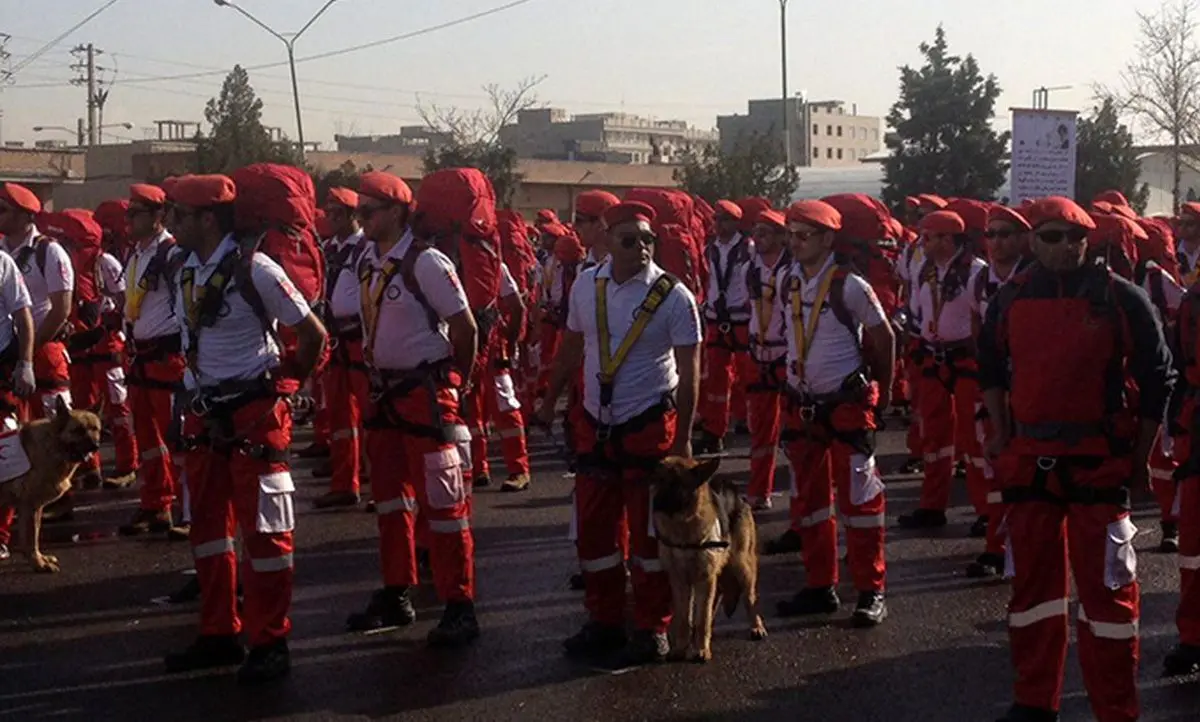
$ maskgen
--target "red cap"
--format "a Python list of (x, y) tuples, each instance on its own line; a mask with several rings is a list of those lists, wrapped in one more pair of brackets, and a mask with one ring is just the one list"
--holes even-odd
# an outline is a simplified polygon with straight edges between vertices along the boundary
[(732, 201), (726, 200), (720, 200), (715, 204), (714, 209), (718, 215), (723, 214), (734, 220), (741, 220), (744, 214), (742, 208)]
[(411, 205), (414, 197), (411, 188), (400, 178), (390, 173), (378, 171), (369, 171), (361, 175), (358, 192), (359, 197), (365, 196), (383, 201)]
[(127, 229), (126, 213), (129, 207), (129, 201), (125, 199), (114, 199), (101, 202), (94, 211), (94, 217), (104, 230), (124, 234)]
[(920, 221), (919, 228), (923, 234), (949, 234), (956, 235), (966, 232), (966, 225), (962, 217), (956, 212), (945, 210), (940, 210), (929, 213)]
[(601, 218), (608, 209), (620, 203), (620, 199), (615, 195), (609, 192), (601, 190), (589, 190), (581, 193), (577, 196), (575, 204), (575, 211), (582, 215), (597, 218)]
[(1032, 227), (1029, 222), (1021, 213), (1014, 209), (997, 204), (990, 209), (988, 219), (989, 223), (994, 222), (1004, 222), (1026, 231), (1031, 231)]
[(1033, 227), (1037, 228), (1047, 223), (1054, 222), (1064, 222), (1090, 230), (1096, 229), (1096, 224), (1092, 217), (1071, 199), (1059, 196), (1053, 196), (1036, 200), (1026, 211), (1026, 216)]
[(786, 212), (786, 219), (788, 223), (801, 223), (819, 227), (838, 232), (842, 227), (842, 215), (835, 207), (825, 201), (817, 200), (803, 200), (795, 202), (789, 206)]
[(42, 204), (37, 195), (27, 188), (21, 185), (13, 183), (4, 183), (0, 188), (0, 200), (5, 201), (8, 205), (32, 214), (36, 214), (42, 211)]
[(762, 211), (757, 214), (756, 223), (768, 225), (776, 227), (780, 229), (786, 229), (787, 224), (787, 220), (783, 212), (771, 209)]
[(333, 187), (329, 189), (327, 197), (327, 204), (335, 204), (343, 206), (349, 209), (357, 209), (359, 201), (359, 194), (351, 189), (343, 187)]
[(947, 203), (945, 210), (957, 213), (963, 221), (967, 231), (982, 233), (986, 231), (991, 203), (969, 199), (957, 198)]
[(920, 208), (931, 211), (944, 209), (948, 204), (946, 200), (939, 196), (932, 194), (921, 194), (916, 197), (919, 204)]
[(1130, 206), (1127, 199), (1119, 190), (1107, 190), (1097, 195), (1092, 202), (1106, 202), (1114, 206)]
[(166, 203), (167, 197), (166, 193), (161, 187), (149, 184), (132, 184), (129, 190), (129, 201), (136, 202), (148, 205), (160, 206)]
[(656, 216), (655, 210), (647, 204), (637, 201), (625, 201), (609, 208), (604, 214), (603, 218), (607, 228), (614, 228), (618, 225), (626, 223), (641, 223), (652, 224)]
[(236, 187), (234, 183), (228, 176), (220, 175), (192, 175), (179, 178), (171, 189), (171, 197), (177, 204), (193, 208), (203, 208), (233, 202), (236, 198)]
[(47, 233), (81, 247), (96, 247), (100, 245), (103, 232), (100, 224), (96, 221), (92, 212), (82, 209), (73, 208), (59, 212), (43, 214), (37, 219)]

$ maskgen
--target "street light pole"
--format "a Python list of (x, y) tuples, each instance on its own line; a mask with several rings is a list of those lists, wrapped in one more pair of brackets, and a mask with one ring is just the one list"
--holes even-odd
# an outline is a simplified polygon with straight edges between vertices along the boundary
[(279, 33), (230, 0), (213, 0), (216, 5), (233, 9), (282, 42), (287, 50), (297, 127), (297, 134), (301, 157), (305, 155), (305, 142), (295, 61), (294, 44), (337, 0), (328, 0), (309, 20), (299, 31), (287, 37)]
[(781, 42), (781, 81), (782, 85), (781, 100), (783, 119), (783, 126), (785, 157), (787, 166), (791, 168), (793, 161), (791, 123), (791, 114), (788, 107), (789, 103), (787, 72), (787, 8), (788, 0), (779, 0), (780, 4)]

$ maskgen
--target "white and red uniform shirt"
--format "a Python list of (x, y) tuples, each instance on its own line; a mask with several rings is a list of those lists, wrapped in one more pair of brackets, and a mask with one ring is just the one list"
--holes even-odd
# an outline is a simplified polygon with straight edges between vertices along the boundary
[(360, 287), (357, 275), (357, 261), (365, 251), (369, 242), (365, 240), (362, 229), (344, 239), (330, 238), (326, 245), (326, 254), (340, 253), (345, 247), (352, 245), (363, 245), (357, 252), (352, 252), (346, 264), (330, 270), (333, 277), (326, 281), (331, 290), (329, 296), (329, 307), (333, 318), (338, 320), (358, 318), (360, 311)]
[(665, 272), (651, 261), (642, 272), (619, 284), (612, 280), (610, 262), (581, 272), (572, 290), (567, 325), (568, 330), (584, 334), (584, 409), (602, 424), (619, 425), (663, 401), (663, 396), (677, 388), (679, 376), (674, 353), (676, 347), (696, 346), (702, 342), (702, 334), (697, 303), (691, 292), (682, 284), (676, 284), (654, 314), (614, 377), (611, 418), (601, 418), (599, 375), (601, 367), (596, 297), (596, 278), (608, 278), (606, 293), (610, 353), (615, 354), (633, 325), (636, 312), (653, 286)]
[(861, 348), (863, 329), (886, 323), (885, 313), (876, 295), (866, 280), (853, 273), (847, 275), (844, 281), (842, 299), (849, 316), (859, 325), (852, 331), (836, 317), (827, 298), (824, 302), (811, 339), (806, 339), (807, 357), (803, 365), (803, 379), (798, 372), (799, 355), (792, 307), (791, 278), (800, 279), (801, 320), (805, 325), (806, 332), (817, 299), (822, 277), (836, 261), (831, 253), (822, 269), (810, 279), (805, 278), (801, 264), (795, 261), (786, 273), (779, 275), (777, 290), (783, 316), (788, 358), (788, 385), (803, 394), (822, 395), (838, 392), (847, 378), (863, 367)]
[[(12, 314), (22, 309), (31, 307), (31, 298), (23, 277), (14, 260), (5, 253), (0, 253), (0, 318), (11, 319)], [(4, 350), (13, 342), (15, 333), (11, 322), (0, 323), (0, 351)]]
[[(1152, 272), (1147, 272), (1141, 284), (1142, 289), (1146, 291), (1152, 303), (1161, 313), (1165, 314), (1164, 322), (1174, 318), (1180, 307), (1186, 290), (1169, 274), (1159, 269)], [(1161, 301), (1165, 308), (1158, 307)]]
[[(31, 311), (33, 315), (35, 329), (39, 328), (51, 309), (50, 294), (73, 290), (75, 278), (70, 256), (58, 242), (45, 239), (45, 268), (39, 268), (36, 257), (36, 252), (28, 254), (28, 260), (20, 270), (24, 278), (31, 300)], [(32, 246), (34, 240), (41, 235), (36, 227), (32, 227), (29, 233), (17, 244), (13, 246), (12, 239), (5, 239), (4, 250), (15, 259), (22, 255), (22, 248)]]
[[(133, 336), (135, 340), (147, 340), (159, 337), (175, 335), (181, 331), (180, 319), (175, 312), (175, 299), (172, 294), (171, 284), (160, 278), (156, 288), (146, 292), (142, 299), (140, 310), (137, 320), (133, 322)], [(135, 246), (125, 270), (125, 285), (137, 285), (145, 275), (161, 244), (169, 241), (171, 237), (166, 231), (162, 231), (148, 242), (145, 247)], [(176, 245), (165, 258), (169, 261), (185, 251)]]
[[(423, 364), (443, 361), (453, 355), (446, 319), (468, 310), (468, 302), (452, 261), (437, 249), (426, 249), (415, 259), (413, 275), (430, 306), (440, 319), (436, 329), (431, 328), (425, 308), (405, 286), (401, 273), (395, 273), (382, 293), (372, 353), (374, 367), (387, 370), (412, 370)], [(369, 266), (372, 272), (368, 288), (373, 288), (383, 275), (383, 265), (390, 260), (400, 263), (413, 243), (410, 231), (380, 259), (376, 244), (370, 243), (364, 252), (361, 263)], [(371, 331), (363, 319), (366, 334)]]
[(986, 317), (988, 306), (998, 289), (1006, 284), (1028, 265), (1019, 263), (1014, 265), (1005, 278), (997, 275), (995, 267), (987, 264), (986, 269), (974, 275), (971, 279), (968, 289), (972, 310), (981, 321)]
[(106, 252), (100, 255), (97, 261), (97, 267), (99, 272), (100, 288), (98, 289), (103, 297), (101, 312), (112, 312), (118, 308), (118, 298), (125, 292), (125, 285), (122, 266), (119, 260), (114, 256)]
[(925, 261), (925, 256), (923, 244), (919, 240), (905, 247), (896, 264), (895, 271), (902, 283), (910, 312), (914, 309), (912, 302), (915, 295), (916, 285), (916, 278)]
[(564, 298), (564, 291), (569, 291), (566, 269), (559, 259), (552, 254), (544, 264), (542, 276), (543, 280), (541, 298), (544, 304), (554, 309), (561, 308)]
[(925, 263), (917, 273), (916, 286), (911, 305), (915, 318), (919, 323), (920, 337), (927, 342), (950, 343), (972, 338), (972, 319), (974, 298), (970, 292), (977, 276), (987, 268), (983, 260), (972, 258), (965, 278), (952, 298), (944, 298), (943, 289), (948, 272), (960, 273), (958, 266), (960, 259), (957, 255), (946, 264), (936, 266), (937, 284), (927, 282), (919, 276), (928, 267)]
[[(723, 241), (719, 237), (712, 240), (706, 252), (710, 260), (709, 267), (709, 275), (705, 298), (705, 319), (711, 321), (717, 321), (717, 301), (723, 294), (730, 321), (747, 321), (750, 317), (750, 299), (746, 275), (754, 256), (754, 244), (752, 239), (736, 232), (729, 241)], [(728, 277), (728, 286), (722, 295), (720, 291), (720, 283), (724, 277)], [(730, 257), (737, 248), (737, 256), (730, 268)]]
[[(200, 378), (192, 378), (191, 368), (184, 376), (188, 386), (211, 386), (223, 381), (256, 379), (279, 365), (279, 350), (271, 337), (264, 333), (262, 322), (240, 292), (233, 288), (237, 281), (232, 281), (226, 290), (223, 308), (214, 325), (197, 329), (195, 341), (198, 345), (196, 368)], [(287, 326), (297, 325), (311, 312), (308, 304), (278, 264), (263, 253), (254, 253), (250, 270), (251, 281), (260, 295), (269, 321)], [(222, 259), (237, 247), (237, 240), (227, 235), (207, 261), (202, 262), (195, 253), (189, 254), (182, 267), (194, 269), (194, 282), (190, 290), (194, 299), (198, 299), (202, 288), (217, 269)], [(176, 314), (181, 318), (187, 318), (182, 285), (176, 281)], [(192, 340), (186, 332), (182, 343), (186, 353)]]
[(501, 274), (499, 294), (500, 299), (520, 295), (520, 290), (506, 264), (501, 263)]
[[(755, 254), (748, 270), (747, 281), (748, 288), (755, 284), (759, 285), (750, 295), (761, 300), (751, 302), (750, 331), (752, 356), (758, 362), (770, 362), (784, 357), (787, 352), (784, 315), (782, 311), (784, 300), (778, 295), (778, 279), (788, 273), (788, 254), (781, 251), (772, 266), (768, 266), (763, 256)], [(760, 339), (763, 318), (760, 314), (760, 305), (766, 321), (766, 335)]]

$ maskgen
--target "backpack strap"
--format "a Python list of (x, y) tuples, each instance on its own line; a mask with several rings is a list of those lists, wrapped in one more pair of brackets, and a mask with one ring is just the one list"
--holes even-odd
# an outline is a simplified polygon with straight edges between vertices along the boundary
[(48, 245), (53, 240), (46, 236), (39, 235), (35, 237), (30, 245), (22, 247), (14, 259), (19, 269), (24, 273), (32, 258), (35, 262), (39, 271), (44, 277), (48, 253)]
[(415, 238), (401, 261), (399, 273), (406, 288), (414, 297), (424, 310), (430, 330), (437, 331), (441, 319), (430, 303), (420, 287), (415, 271), (415, 265), (420, 255), (433, 247), (430, 243), (419, 241)]

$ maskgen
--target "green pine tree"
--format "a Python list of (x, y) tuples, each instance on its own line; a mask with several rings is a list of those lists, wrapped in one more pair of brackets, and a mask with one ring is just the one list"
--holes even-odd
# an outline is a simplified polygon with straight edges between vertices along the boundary
[(299, 153), (286, 141), (278, 142), (273, 140), (261, 121), (263, 102), (256, 95), (249, 81), (249, 74), (238, 64), (225, 79), (219, 97), (208, 100), (205, 110), (205, 117), (210, 126), (209, 135), (198, 138), (197, 149), (194, 165), (197, 173), (226, 173), (257, 162), (274, 162), (300, 165)]
[(1009, 133), (998, 133), (992, 128), (991, 121), (1001, 89), (994, 75), (983, 76), (976, 60), (970, 54), (963, 58), (949, 54), (944, 29), (939, 25), (933, 44), (923, 43), (919, 46), (926, 63), (918, 70), (905, 65), (900, 70), (900, 96), (887, 117), (888, 125), (895, 130), (885, 139), (891, 155), (885, 162), (884, 201), (895, 208), (901, 206), (906, 196), (922, 193), (935, 193), (944, 197), (960, 197), (991, 200), (1005, 181), (1007, 169), (1005, 157)]
[(1080, 203), (1087, 204), (1099, 193), (1112, 189), (1121, 191), (1139, 214), (1144, 212), (1149, 198), (1149, 187), (1146, 183), (1139, 186), (1140, 167), (1131, 132), (1119, 120), (1116, 105), (1112, 98), (1106, 98), (1090, 117), (1080, 119), (1077, 128), (1077, 151), (1075, 197)]

